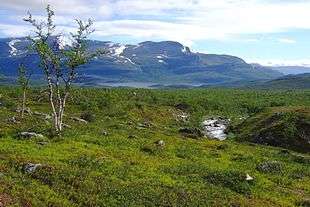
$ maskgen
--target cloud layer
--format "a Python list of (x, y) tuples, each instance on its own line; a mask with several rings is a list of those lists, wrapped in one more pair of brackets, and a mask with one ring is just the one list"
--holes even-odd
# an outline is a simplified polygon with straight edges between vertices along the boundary
[[(219, 40), (232, 38), (239, 35), (250, 34), (261, 34), (279, 32), (294, 29), (310, 29), (310, 1), (294, 0), (218, 0), (120, 0), (27, 0), (0, 1), (0, 7), (8, 12), (9, 19), (16, 17), (16, 13), (21, 14), (29, 10), (37, 14), (43, 14), (40, 13), (46, 4), (50, 3), (59, 15), (59, 19), (64, 27), (70, 28), (72, 24), (70, 17), (93, 17), (96, 21), (96, 36), (104, 37), (114, 35), (124, 35), (136, 38), (144, 38), (173, 39), (190, 44), (196, 40), (213, 39)], [(20, 30), (21, 32), (16, 34), (24, 34), (25, 29), (18, 19), (11, 23), (1, 22), (1, 32), (6, 35), (12, 35), (16, 32), (7, 32), (7, 27), (14, 31)]]
[[(119, 37), (119, 39), (143, 41), (141, 40), (173, 40), (181, 42), (189, 46), (193, 46), (202, 41), (221, 41), (225, 42), (236, 41), (243, 41), (244, 43), (253, 44), (261, 41), (262, 37), (277, 33), (287, 34), (291, 31), (310, 29), (310, 0), (26, 0), (0, 1), (0, 36), (22, 36), (27, 35), (29, 31), (25, 24), (21, 20), (28, 10), (40, 18), (44, 13), (44, 7), (50, 3), (56, 12), (57, 16), (56, 22), (59, 26), (59, 31), (71, 31), (74, 26), (73, 18), (79, 18), (86, 19), (89, 17), (94, 18), (96, 31), (93, 38), (100, 39), (113, 39), (113, 37)], [(273, 37), (272, 41), (279, 44), (288, 45), (298, 44), (299, 43), (294, 36), (284, 35), (278, 37)]]

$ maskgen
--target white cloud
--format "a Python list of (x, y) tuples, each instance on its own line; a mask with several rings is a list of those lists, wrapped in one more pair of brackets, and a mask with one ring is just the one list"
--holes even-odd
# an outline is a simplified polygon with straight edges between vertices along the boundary
[(281, 38), (277, 39), (278, 42), (288, 44), (294, 44), (298, 41), (292, 39), (286, 38)]
[[(123, 35), (140, 38), (153, 38), (175, 40), (180, 41), (188, 45), (198, 40), (213, 39), (221, 40), (237, 38), (243, 35), (254, 34), (261, 34), (281, 32), (293, 29), (310, 29), (310, 1), (290, 0), (283, 1), (275, 0), (164, 0), (27, 0), (11, 0), (9, 1), (0, 1), (0, 8), (5, 8), (12, 11), (24, 11), (30, 9), (36, 12), (44, 7), (44, 4), (51, 3), (55, 9), (60, 15), (57, 20), (64, 28), (72, 26), (71, 20), (73, 17), (82, 16), (83, 18), (94, 17), (96, 21), (96, 35), (104, 37), (112, 35)], [(293, 40), (284, 38), (277, 41), (284, 43), (294, 43)], [(250, 42), (257, 41), (256, 39), (246, 39)]]
[(254, 60), (248, 60), (249, 63), (258, 63), (265, 66), (299, 66), (310, 67), (310, 58), (306, 59), (278, 59), (262, 60), (258, 59)]

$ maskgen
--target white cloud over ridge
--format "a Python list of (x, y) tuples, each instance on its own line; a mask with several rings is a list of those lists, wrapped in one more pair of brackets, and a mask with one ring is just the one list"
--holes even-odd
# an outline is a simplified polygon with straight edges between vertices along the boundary
[[(300, 0), (200, 0), (27, 0), (11, 0), (9, 1), (0, 1), (0, 8), (4, 9), (15, 15), (14, 12), (23, 13), (29, 10), (37, 14), (47, 3), (51, 4), (59, 15), (58, 19), (61, 25), (63, 30), (70, 29), (73, 24), (72, 17), (94, 17), (96, 24), (96, 37), (102, 37), (118, 35), (123, 35), (135, 38), (176, 40), (191, 46), (195, 41), (210, 39), (225, 40), (244, 35), (273, 33), (287, 31), (293, 29), (310, 29), (310, 1)], [(294, 43), (289, 38), (284, 39), (279, 39), (278, 42), (287, 43)], [(23, 32), (24, 26), (15, 24), (14, 30), (18, 30), (18, 26)], [(0, 25), (0, 31), (5, 34), (14, 32), (4, 32), (5, 28)], [(2, 24), (8, 24), (1, 21)]]

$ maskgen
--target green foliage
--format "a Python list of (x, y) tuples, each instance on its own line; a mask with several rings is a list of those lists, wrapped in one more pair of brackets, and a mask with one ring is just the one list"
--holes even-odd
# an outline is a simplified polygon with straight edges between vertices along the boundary
[[(278, 100), (287, 112), (291, 112), (291, 106), (305, 111), (310, 105), (310, 91), (264, 91), (220, 89), (200, 90), (97, 89), (87, 88), (72, 90), (73, 96), (69, 100), (68, 114), (63, 122), (71, 127), (66, 128), (62, 137), (49, 137), (50, 121), (36, 115), (25, 115), (24, 121), (19, 123), (11, 123), (6, 120), (16, 115), (13, 107), (18, 101), (20, 89), (0, 86), (1, 102), (5, 103), (0, 108), (0, 196), (6, 194), (13, 198), (13, 206), (85, 206), (258, 206), (294, 206), (298, 204), (305, 204), (310, 192), (309, 155), (267, 146), (241, 142), (232, 138), (223, 142), (205, 139), (185, 139), (179, 132), (180, 128), (200, 128), (205, 117), (221, 115), (231, 119), (234, 126), (244, 121), (239, 118), (250, 116), (257, 119), (251, 121), (257, 125), (261, 112), (249, 111), (248, 106), (264, 108), (264, 111)], [(45, 97), (39, 88), (29, 90), (29, 106), (33, 111), (49, 113), (48, 99), (44, 98), (37, 101), (39, 97)], [(281, 171), (264, 172), (257, 170), (257, 166), (269, 159), (281, 163)], [(274, 116), (289, 122), (296, 119), (294, 113), (281, 113), (277, 115), (278, 109), (261, 115), (268, 119)], [(17, 139), (16, 134), (23, 131), (32, 131), (43, 134), (45, 138)], [(32, 173), (26, 173), (23, 167), (28, 163), (41, 163), (42, 167)], [(181, 110), (189, 114), (190, 118), (188, 123), (179, 122), (174, 116)], [(69, 117), (80, 117), (95, 116), (93, 120), (87, 124), (76, 122)], [(250, 175), (254, 180), (246, 182), (246, 174)], [(157, 142), (162, 139), (166, 145), (160, 147)]]
[(212, 172), (209, 172), (204, 178), (206, 181), (210, 183), (215, 185), (219, 185), (225, 188), (228, 188), (239, 193), (249, 195), (251, 194), (251, 186), (252, 182), (246, 181), (246, 175), (243, 173), (235, 171), (216, 171)]
[(18, 82), (22, 88), (24, 90), (25, 90), (29, 89), (29, 85), (30, 75), (27, 75), (27, 71), (26, 67), (22, 64), (21, 64), (18, 69), (19, 74), (18, 78)]

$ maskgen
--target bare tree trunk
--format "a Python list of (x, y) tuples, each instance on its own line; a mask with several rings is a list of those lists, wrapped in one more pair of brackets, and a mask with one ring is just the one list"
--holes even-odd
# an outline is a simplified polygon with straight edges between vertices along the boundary
[(26, 103), (26, 91), (27, 90), (23, 89), (23, 95), (22, 104), (21, 117), (24, 118), (24, 115)]
[(53, 124), (55, 129), (56, 133), (59, 134), (61, 130), (59, 127), (59, 119), (56, 109), (54, 102), (54, 92), (52, 82), (51, 83), (49, 76), (48, 78), (49, 95), (49, 99), (50, 105), (52, 109)]

